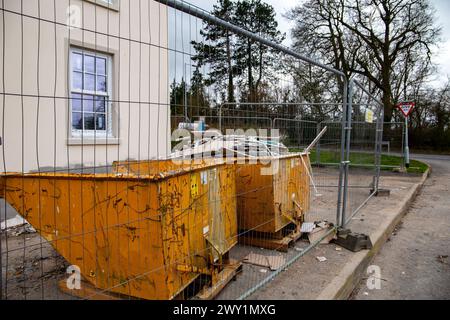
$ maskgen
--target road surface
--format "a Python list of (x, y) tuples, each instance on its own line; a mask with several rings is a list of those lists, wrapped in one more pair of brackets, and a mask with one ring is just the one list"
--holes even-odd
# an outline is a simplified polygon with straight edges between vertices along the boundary
[[(380, 267), (380, 289), (369, 289), (367, 285), (367, 278), (363, 279), (350, 298), (359, 300), (378, 299), (450, 299), (450, 162), (450, 156), (436, 155), (414, 155), (410, 158), (423, 161), (431, 165), (432, 173), (407, 213), (380, 252), (375, 258), (372, 264)], [(374, 283), (369, 280), (370, 284)]]

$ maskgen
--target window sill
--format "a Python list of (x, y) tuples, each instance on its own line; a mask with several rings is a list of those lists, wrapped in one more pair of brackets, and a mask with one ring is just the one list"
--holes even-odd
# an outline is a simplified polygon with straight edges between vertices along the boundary
[(85, 0), (99, 6), (112, 10), (118, 12), (119, 10), (119, 6), (118, 1), (113, 2), (115, 3), (109, 4), (101, 0)]
[(67, 145), (72, 146), (79, 146), (84, 145), (82, 146), (91, 145), (119, 145), (120, 143), (120, 139), (111, 137), (112, 138), (102, 138), (104, 137), (98, 138), (89, 137), (81, 138), (76, 137), (67, 139)]

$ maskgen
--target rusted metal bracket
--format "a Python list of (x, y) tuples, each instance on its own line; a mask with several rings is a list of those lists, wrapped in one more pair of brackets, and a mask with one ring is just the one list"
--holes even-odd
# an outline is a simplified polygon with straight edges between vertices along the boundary
[(185, 272), (199, 273), (202, 274), (209, 275), (211, 274), (211, 270), (207, 268), (200, 268), (195, 266), (183, 264), (178, 264), (176, 268), (178, 270), (176, 271)]

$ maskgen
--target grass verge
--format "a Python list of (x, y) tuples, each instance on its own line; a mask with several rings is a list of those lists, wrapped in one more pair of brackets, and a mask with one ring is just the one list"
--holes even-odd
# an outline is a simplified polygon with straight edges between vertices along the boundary
[[(374, 168), (375, 157), (373, 153), (365, 152), (350, 152), (350, 167), (365, 167), (369, 169)], [(387, 171), (393, 171), (403, 166), (403, 161), (402, 157), (389, 155), (382, 155), (381, 162), (382, 170)], [(320, 155), (320, 163), (325, 165), (329, 164), (331, 165), (340, 163), (340, 151), (321, 150)], [(428, 168), (427, 164), (416, 160), (410, 160), (410, 166), (407, 170), (408, 173), (424, 173)], [(310, 158), (312, 163), (317, 163), (317, 153), (314, 149), (311, 153)], [(290, 148), (290, 152), (297, 152), (302, 151), (297, 148)]]

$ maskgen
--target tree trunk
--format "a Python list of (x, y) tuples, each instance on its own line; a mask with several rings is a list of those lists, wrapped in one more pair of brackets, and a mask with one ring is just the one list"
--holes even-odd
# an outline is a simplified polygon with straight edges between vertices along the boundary
[(394, 107), (394, 106), (389, 95), (384, 93), (383, 96), (382, 100), (384, 107), (384, 122), (386, 123), (390, 123), (392, 119), (392, 115)]
[[(262, 45), (260, 45), (259, 52), (259, 74), (258, 78), (256, 82), (255, 89), (255, 95), (258, 96), (259, 91), (260, 82), (261, 82), (263, 74), (263, 52)], [(255, 99), (260, 102), (259, 97), (256, 97), (259, 99)]]
[(228, 70), (228, 102), (235, 102), (234, 93), (233, 73), (232, 66), (231, 52), (230, 43), (230, 36), (229, 32), (227, 32), (226, 43), (227, 56)]
[(248, 58), (247, 62), (248, 66), (248, 76), (249, 96), (249, 102), (254, 102), (254, 90), (253, 85), (252, 66), (252, 61), (251, 42), (249, 39), (247, 42), (247, 52)]
[(392, 92), (391, 81), (390, 73), (392, 69), (392, 65), (389, 54), (390, 54), (390, 48), (391, 44), (390, 39), (390, 28), (391, 30), (390, 21), (390, 13), (387, 7), (384, 2), (383, 6), (386, 12), (385, 16), (383, 20), (385, 25), (384, 41), (383, 48), (383, 63), (381, 66), (382, 79), (383, 93), (382, 101), (384, 106), (384, 122), (387, 123), (391, 122), (393, 110)]
[(391, 122), (393, 112), (394, 108), (394, 105), (392, 97), (392, 88), (390, 82), (390, 65), (388, 64), (384, 64), (386, 65), (382, 67), (382, 85), (383, 89), (382, 102), (384, 106), (384, 122), (388, 123)]
[(392, 100), (392, 90), (390, 82), (390, 67), (389, 65), (385, 65), (382, 69), (382, 82), (383, 90), (382, 101), (384, 108), (384, 122), (387, 123), (391, 122), (394, 106), (394, 104)]

